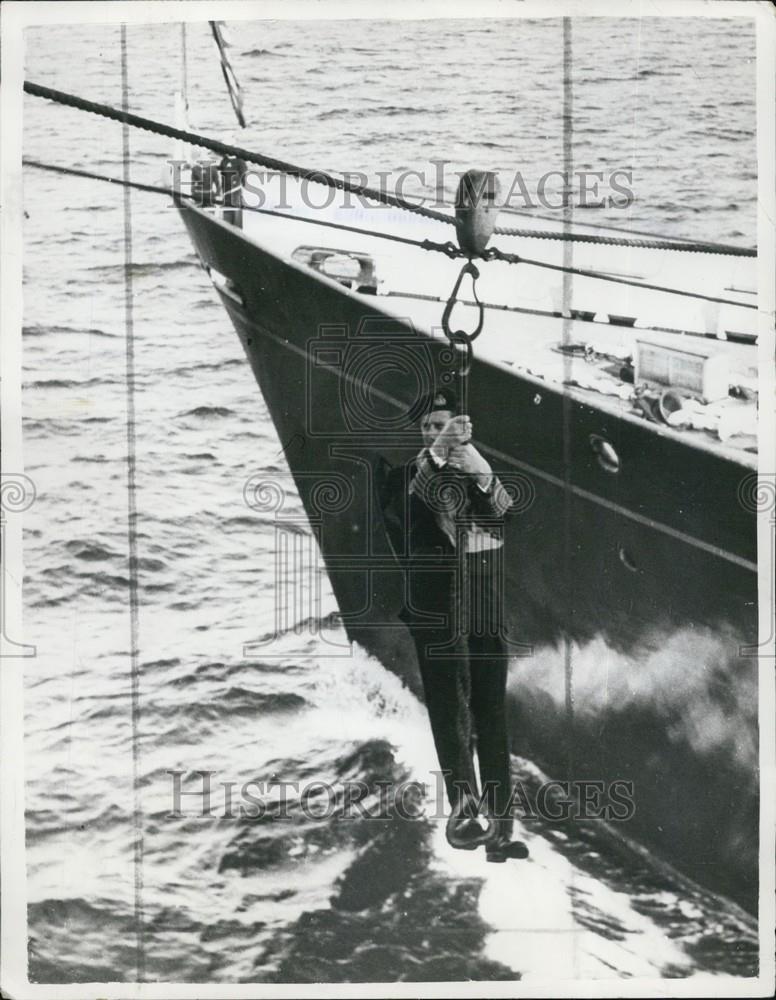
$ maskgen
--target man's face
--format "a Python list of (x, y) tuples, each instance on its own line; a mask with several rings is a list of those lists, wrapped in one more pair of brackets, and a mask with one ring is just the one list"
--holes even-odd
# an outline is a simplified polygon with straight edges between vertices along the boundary
[(421, 419), (421, 429), (424, 446), (428, 447), (432, 445), (453, 415), (450, 410), (435, 410)]

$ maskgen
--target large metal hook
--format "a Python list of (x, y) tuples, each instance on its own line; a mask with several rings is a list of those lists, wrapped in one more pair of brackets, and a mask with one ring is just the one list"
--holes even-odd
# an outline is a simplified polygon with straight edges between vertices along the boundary
[[(477, 295), (476, 282), (481, 274), (472, 260), (468, 260), (461, 270), (444, 310), (442, 318), (442, 325), (444, 333), (451, 343), (462, 343), (474, 341), (481, 333), (484, 323), (485, 309)], [(450, 330), (450, 318), (463, 278), (467, 274), (471, 274), (472, 280), (473, 295), (476, 303), (479, 308), (479, 316), (477, 328), (471, 334), (461, 330), (455, 331)]]
[[(442, 321), (443, 332), (452, 346), (457, 349), (462, 345), (464, 349), (465, 359), (459, 370), (460, 377), (465, 377), (470, 371), (473, 358), (472, 342), (479, 336), (482, 331), (484, 323), (485, 309), (477, 294), (476, 282), (481, 274), (472, 260), (468, 260), (461, 270), (443, 312)], [(479, 309), (478, 325), (471, 333), (461, 330), (451, 330), (450, 325), (450, 318), (463, 279), (466, 274), (470, 274), (472, 278), (473, 297)]]

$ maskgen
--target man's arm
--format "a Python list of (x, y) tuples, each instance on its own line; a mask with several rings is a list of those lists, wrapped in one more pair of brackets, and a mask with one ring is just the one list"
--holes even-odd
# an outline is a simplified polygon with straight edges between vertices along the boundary
[(488, 462), (471, 443), (451, 449), (448, 457), (450, 466), (468, 476), (470, 480), (469, 497), (471, 504), (471, 512), (475, 519), (479, 517), (490, 520), (503, 517), (512, 505), (509, 494), (493, 472)]
[[(513, 504), (508, 493), (496, 475), (490, 471), (486, 477), (456, 470), (447, 463), (439, 461), (430, 450), (424, 449), (416, 459), (416, 472), (410, 483), (410, 490), (433, 510), (455, 513), (458, 507), (463, 505), (464, 495), (468, 498), (471, 514), (475, 520), (481, 519), (490, 523), (503, 517)], [(443, 483), (438, 482), (443, 476)], [(445, 482), (450, 488), (445, 489)]]
[(439, 458), (431, 449), (424, 448), (419, 454), (416, 460), (416, 470), (409, 487), (409, 492), (415, 495), (434, 511), (440, 512), (444, 511), (454, 512), (461, 499), (454, 489), (445, 490), (439, 479), (443, 477), (448, 484), (453, 482), (447, 463)]
[(475, 483), (469, 492), (472, 512), (475, 518), (480, 517), (491, 519), (495, 517), (503, 518), (512, 505), (508, 492), (495, 474), (492, 474), (491, 482), (487, 488), (482, 487), (479, 483)]

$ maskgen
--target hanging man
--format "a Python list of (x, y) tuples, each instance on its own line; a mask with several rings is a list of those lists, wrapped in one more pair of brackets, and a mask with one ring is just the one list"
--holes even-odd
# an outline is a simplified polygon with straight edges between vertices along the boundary
[[(443, 387), (427, 398), (420, 427), (424, 448), (407, 466), (392, 469), (385, 479), (382, 498), (386, 527), (396, 549), (406, 557), (406, 600), (400, 616), (408, 626), (416, 648), (426, 704), (451, 811), (447, 827), (448, 841), (457, 848), (472, 849), (484, 844), (489, 862), (528, 856), (524, 843), (511, 842), (513, 822), (510, 812), (511, 787), (505, 701), (508, 660), (504, 638), (502, 551), (504, 516), (512, 504), (506, 490), (472, 442), (471, 418), (459, 411), (455, 392)], [(478, 798), (471, 737), (475, 736), (481, 793)], [(487, 831), (478, 820), (478, 805), (485, 803), (490, 819)]]

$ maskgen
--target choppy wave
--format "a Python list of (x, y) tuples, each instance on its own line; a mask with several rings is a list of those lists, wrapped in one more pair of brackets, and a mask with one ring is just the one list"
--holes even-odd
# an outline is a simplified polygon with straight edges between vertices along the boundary
[(26, 337), (37, 337), (41, 336), (71, 333), (84, 334), (90, 336), (96, 336), (114, 339), (117, 335), (98, 328), (82, 328), (62, 325), (60, 324), (30, 324), (23, 326), (22, 334)]
[(254, 48), (242, 53), (242, 55), (246, 57), (271, 56), (281, 57), (282, 54), (276, 50), (272, 50), (261, 48)]
[(178, 375), (199, 372), (214, 372), (233, 367), (241, 367), (247, 364), (245, 357), (235, 357), (233, 358), (228, 358), (218, 362), (202, 362), (184, 365), (177, 367), (170, 372), (171, 375)]
[(64, 388), (71, 389), (75, 388), (82, 389), (89, 388), (98, 385), (104, 385), (117, 384), (117, 380), (108, 378), (95, 377), (83, 381), (72, 379), (47, 379), (34, 381), (24, 384), (24, 388), (35, 389)]
[[(188, 254), (185, 259), (161, 261), (141, 261), (131, 263), (130, 268), (133, 276), (155, 276), (161, 273), (197, 267), (199, 262)], [(93, 265), (85, 269), (89, 274), (99, 278), (110, 278), (115, 275), (124, 275), (127, 265), (116, 263), (104, 265)]]
[(220, 406), (213, 406), (203, 405), (180, 414), (180, 416), (193, 416), (202, 418), (223, 417), (227, 417), (233, 415), (234, 411), (226, 407)]
[(74, 539), (65, 543), (66, 549), (76, 558), (86, 561), (100, 561), (112, 558), (117, 554), (101, 545), (87, 540), (78, 540)]

